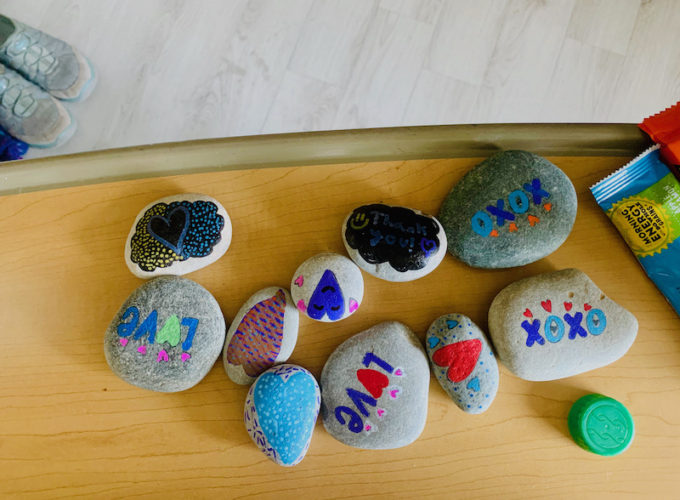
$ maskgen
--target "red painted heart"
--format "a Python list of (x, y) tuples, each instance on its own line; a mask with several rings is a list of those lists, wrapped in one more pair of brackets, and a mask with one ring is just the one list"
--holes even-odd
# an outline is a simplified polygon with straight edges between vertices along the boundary
[(533, 316), (531, 311), (527, 308), (526, 308), (523, 314), (526, 317), (531, 318)]
[(459, 382), (465, 379), (473, 371), (482, 349), (482, 342), (478, 339), (471, 339), (447, 345), (434, 352), (432, 358), (433, 362), (439, 366), (444, 367), (448, 366), (447, 377), (451, 382)]
[(546, 300), (548, 301), (543, 301), (542, 300), (541, 305), (547, 312), (551, 312), (552, 306), (551, 300)]
[(357, 372), (357, 378), (370, 394), (377, 400), (382, 394), (384, 389), (389, 385), (389, 378), (384, 374), (372, 369), (359, 369)]
[(574, 305), (570, 302), (564, 302), (564, 307), (566, 311), (570, 311), (572, 309), (572, 305)]
[(591, 308), (592, 310), (592, 306), (587, 303), (584, 304), (584, 309), (586, 312), (590, 310)]

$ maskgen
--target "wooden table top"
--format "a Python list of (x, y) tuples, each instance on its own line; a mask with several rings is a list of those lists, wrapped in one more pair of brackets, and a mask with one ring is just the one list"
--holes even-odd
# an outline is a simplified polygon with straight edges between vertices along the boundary
[[(288, 286), (298, 263), (321, 251), (345, 252), (339, 232), (344, 216), (357, 205), (376, 201), (416, 208), (435, 215), (451, 186), (480, 158), (435, 159), (266, 168), (140, 179), (12, 195), (0, 198), (0, 240), (4, 244), (0, 266), (0, 333), (3, 344), (0, 374), (0, 496), (33, 498), (146, 496), (199, 498), (354, 497), (526, 498), (531, 497), (669, 497), (675, 494), (680, 458), (680, 321), (644, 272), (588, 191), (589, 186), (627, 161), (631, 157), (550, 157), (573, 179), (580, 205), (573, 233), (558, 251), (535, 264), (508, 270), (473, 270), (450, 256), (429, 276), (410, 283), (388, 283), (365, 274), (365, 299), (358, 313), (336, 324), (323, 324), (302, 317), (298, 343), (290, 362), (302, 365), (318, 377), (329, 354), (347, 338), (383, 320), (398, 320), (410, 326), (422, 339), (431, 321), (444, 313), (463, 312), (485, 329), (488, 308), (497, 291), (518, 278), (572, 266), (585, 271), (611, 298), (637, 315), (641, 327), (636, 342), (625, 356), (613, 365), (567, 379), (537, 383), (518, 379), (501, 366), (500, 388), (493, 406), (483, 415), (468, 415), (459, 410), (432, 377), (426, 429), (417, 441), (406, 448), (386, 451), (357, 450), (332, 439), (318, 421), (309, 452), (301, 464), (289, 470), (271, 463), (252, 443), (241, 420), (247, 387), (237, 386), (226, 377), (220, 359), (202, 382), (184, 393), (158, 394), (127, 385), (109, 370), (103, 355), (103, 334), (124, 299), (143, 282), (128, 271), (122, 255), (126, 236), (137, 212), (156, 198), (183, 192), (203, 192), (218, 199), (227, 209), (233, 222), (233, 242), (227, 253), (214, 264), (187, 276), (213, 292), (229, 322), (250, 293), (269, 285)], [(629, 451), (609, 459), (584, 452), (569, 437), (566, 418), (572, 402), (589, 392), (600, 392), (624, 403), (635, 418), (636, 437)]]

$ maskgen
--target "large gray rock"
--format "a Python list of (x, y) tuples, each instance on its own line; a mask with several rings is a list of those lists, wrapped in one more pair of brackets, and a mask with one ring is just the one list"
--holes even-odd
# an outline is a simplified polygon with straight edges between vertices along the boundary
[(322, 403), (321, 412), (325, 428), (333, 437), (350, 446), (368, 449), (388, 449), (406, 446), (418, 438), (424, 427), (427, 415), (429, 376), (429, 369), (426, 355), (418, 339), (409, 328), (398, 322), (391, 321), (381, 323), (346, 340), (332, 353), (323, 369), (321, 377)]
[(631, 313), (610, 299), (581, 271), (574, 269), (566, 269), (519, 280), (504, 288), (493, 301), (489, 311), (489, 331), (499, 358), (511, 372), (523, 379), (537, 381), (560, 379), (598, 368), (614, 362), (626, 353), (635, 339), (639, 323)]
[(452, 189), (441, 207), (439, 218), (447, 235), (449, 252), (464, 262), (474, 267), (487, 268), (503, 268), (520, 266), (534, 262), (552, 253), (565, 241), (573, 226), (577, 209), (576, 193), (570, 180), (560, 169), (542, 157), (523, 151), (505, 151), (492, 156), (467, 173)]
[(415, 280), (432, 272), (441, 262), (446, 252), (447, 243), (443, 228), (436, 218), (408, 208), (381, 204), (362, 205), (355, 209), (346, 217), (342, 230), (342, 238), (350, 258), (363, 270), (377, 277), (388, 281), (401, 282)]
[(499, 383), (499, 370), (494, 354), (484, 333), (469, 317), (459, 314), (447, 314), (436, 319), (428, 329), (426, 337), (426, 348), (431, 364), (432, 371), (443, 388), (460, 409), (468, 413), (478, 414), (487, 410), (495, 398)]
[(218, 303), (206, 289), (191, 280), (178, 277), (159, 277), (148, 282), (135, 290), (121, 307), (105, 333), (104, 346), (105, 357), (113, 372), (128, 383), (146, 389), (162, 392), (176, 392), (190, 388), (202, 380), (214, 364), (225, 342), (225, 322)]
[(230, 379), (238, 384), (247, 385), (252, 383), (261, 373), (275, 364), (285, 362), (293, 352), (298, 337), (299, 314), (288, 291), (279, 287), (268, 287), (253, 294), (239, 310), (228, 331), (223, 353), (223, 362), (225, 370)]

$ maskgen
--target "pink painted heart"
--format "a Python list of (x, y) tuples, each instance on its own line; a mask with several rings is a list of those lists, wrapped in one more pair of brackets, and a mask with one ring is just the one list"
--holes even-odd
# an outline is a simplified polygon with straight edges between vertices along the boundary
[(368, 423), (365, 427), (366, 432), (367, 431), (370, 431), (372, 428)]
[(294, 282), (298, 287), (302, 287), (304, 283), (304, 277), (301, 275), (294, 280)]
[(397, 376), (403, 376), (403, 370), (401, 368), (398, 368), (394, 371), (394, 375)]
[(158, 362), (165, 361), (165, 362), (169, 361), (169, 357), (166, 351), (164, 350), (159, 351), (157, 361)]
[(396, 399), (398, 396), (400, 392), (400, 388), (396, 388), (389, 391), (390, 396), (392, 399)]
[(381, 408), (377, 408), (376, 412), (378, 417), (381, 418), (385, 415), (386, 411), (385, 410)]
[(359, 306), (358, 302), (355, 299), (351, 298), (349, 300), (349, 310), (350, 314), (357, 310)]
[(146, 354), (147, 350), (145, 345), (142, 345), (137, 348), (137, 350), (138, 352), (144, 355)]
[(185, 362), (191, 358), (190, 354), (186, 353), (182, 353), (181, 358), (182, 361)]
[(299, 300), (297, 304), (297, 308), (302, 312), (306, 312), (307, 308), (303, 300)]
[(128, 343), (128, 339), (126, 338), (120, 338), (119, 341), (122, 346), (126, 346)]

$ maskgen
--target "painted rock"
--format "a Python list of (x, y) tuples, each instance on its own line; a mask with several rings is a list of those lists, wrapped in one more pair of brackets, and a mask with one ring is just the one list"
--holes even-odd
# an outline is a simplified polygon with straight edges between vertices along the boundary
[(635, 339), (639, 323), (631, 313), (610, 299), (581, 271), (574, 269), (566, 269), (520, 280), (504, 288), (495, 298), (489, 310), (489, 331), (498, 356), (511, 372), (523, 379), (537, 381), (560, 379), (592, 370), (614, 362), (626, 353)]
[(277, 363), (285, 362), (291, 355), (297, 340), (299, 321), (299, 314), (288, 291), (278, 287), (269, 287), (259, 291), (249, 298), (238, 312), (228, 331), (223, 353), (223, 361), (225, 370), (230, 379), (238, 384), (249, 385), (265, 370)]
[(473, 267), (488, 268), (504, 268), (524, 265), (538, 260), (552, 253), (566, 240), (573, 226), (577, 209), (576, 193), (570, 180), (560, 169), (542, 157), (523, 151), (506, 151), (495, 155), (478, 165), (463, 177), (453, 188), (442, 205), (439, 217), (448, 238), (448, 248), (451, 254)]
[(424, 428), (427, 414), (428, 392), (430, 378), (427, 357), (418, 339), (408, 327), (398, 322), (391, 321), (381, 323), (346, 340), (332, 353), (323, 369), (321, 377), (322, 397), (322, 417), (325, 428), (334, 437), (345, 444), (359, 448), (372, 449), (389, 449), (403, 447), (416, 440)]
[(426, 337), (426, 347), (433, 373), (445, 391), (464, 412), (475, 414), (482, 413), (489, 408), (497, 393), (499, 382), (499, 372), (496, 360), (485, 334), (470, 318), (460, 314), (447, 314), (436, 319), (429, 328)]
[(113, 372), (128, 383), (146, 389), (162, 392), (176, 392), (190, 388), (202, 380), (214, 364), (224, 346), (225, 322), (218, 303), (208, 291), (197, 283), (184, 278), (167, 276), (151, 280), (135, 290), (125, 302), (113, 319), (105, 334), (104, 349), (106, 359)]
[(261, 451), (272, 460), (281, 466), (294, 466), (303, 459), (309, 447), (320, 406), (320, 394), (319, 387), (313, 375), (303, 368), (289, 363), (272, 367), (261, 374), (250, 388), (245, 402), (244, 421), (248, 433)]
[(291, 285), (291, 294), (297, 309), (312, 319), (325, 322), (337, 321), (346, 318), (357, 310), (362, 301), (364, 286), (360, 269), (349, 258), (333, 253), (322, 253), (314, 256), (302, 263), (295, 272)]
[(137, 216), (126, 241), (125, 258), (128, 267), (135, 276), (142, 278), (149, 278), (160, 275), (183, 275), (204, 267), (218, 260), (227, 250), (231, 242), (232, 230), (230, 219), (225, 209), (217, 200), (202, 194), (180, 194), (159, 199), (146, 206)]
[(399, 282), (415, 280), (432, 272), (441, 262), (446, 252), (447, 244), (443, 228), (436, 218), (408, 208), (378, 204), (359, 206), (347, 216), (343, 225), (342, 237), (349, 256), (360, 268), (377, 277), (389, 281)]

